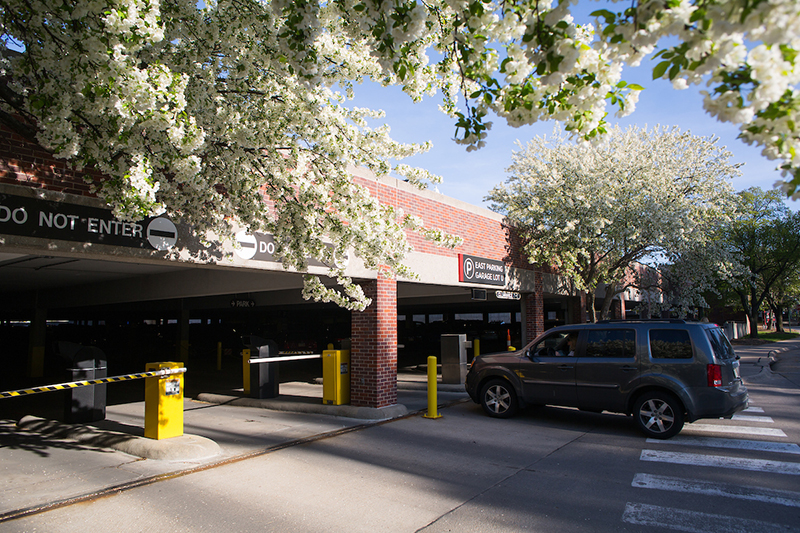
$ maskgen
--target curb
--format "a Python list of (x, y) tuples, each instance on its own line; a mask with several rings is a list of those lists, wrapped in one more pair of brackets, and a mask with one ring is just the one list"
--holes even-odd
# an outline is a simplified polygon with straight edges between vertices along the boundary
[(381, 408), (356, 407), (349, 405), (327, 405), (315, 402), (291, 401), (276, 399), (262, 399), (210, 393), (201, 393), (193, 400), (200, 402), (267, 409), (277, 411), (318, 414), (358, 419), (377, 421), (387, 420), (404, 416), (409, 412), (406, 406), (398, 404)]
[[(424, 381), (402, 381), (398, 380), (397, 387), (399, 390), (428, 391), (428, 384)], [(437, 391), (440, 392), (466, 393), (464, 384), (449, 384), (437, 383)]]
[(207, 438), (195, 435), (186, 435), (160, 440), (82, 425), (72, 425), (28, 415), (24, 417), (17, 423), (17, 427), (24, 430), (36, 432), (48, 437), (73, 441), (92, 447), (111, 449), (142, 458), (169, 461), (184, 461), (209, 459), (221, 454), (221, 449), (217, 443)]

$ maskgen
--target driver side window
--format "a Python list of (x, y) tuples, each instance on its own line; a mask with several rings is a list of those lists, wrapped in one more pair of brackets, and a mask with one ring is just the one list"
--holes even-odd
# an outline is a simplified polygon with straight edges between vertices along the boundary
[(559, 331), (548, 335), (533, 346), (531, 353), (531, 357), (557, 357), (576, 356), (575, 352), (579, 331)]

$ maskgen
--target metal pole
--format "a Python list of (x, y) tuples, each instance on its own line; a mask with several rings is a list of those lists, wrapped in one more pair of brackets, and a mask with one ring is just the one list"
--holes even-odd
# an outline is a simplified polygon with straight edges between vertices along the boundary
[(437, 411), (437, 360), (435, 356), (429, 356), (427, 360), (428, 396), (428, 412), (422, 417), (433, 419), (441, 418)]

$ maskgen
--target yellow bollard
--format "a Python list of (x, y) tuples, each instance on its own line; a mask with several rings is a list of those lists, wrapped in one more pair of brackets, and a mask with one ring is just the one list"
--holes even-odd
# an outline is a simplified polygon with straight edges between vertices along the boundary
[[(184, 427), (184, 377), (181, 373), (166, 376), (145, 378), (145, 412), (144, 437), (159, 440), (183, 435)], [(183, 362), (161, 362), (159, 363), (149, 363), (145, 366), (147, 371), (166, 369), (183, 368)]]
[(480, 354), (480, 340), (477, 338), (473, 340), (473, 359), (478, 357)]
[(250, 349), (245, 349), (242, 351), (243, 363), (243, 387), (245, 396), (250, 394), (250, 366), (249, 362), (250, 356)]
[(427, 360), (428, 372), (427, 370), (428, 384), (428, 412), (422, 417), (433, 419), (441, 418), (437, 411), (437, 360), (435, 356), (429, 356)]
[(217, 347), (217, 370), (220, 371), (222, 370), (222, 342), (218, 342)]

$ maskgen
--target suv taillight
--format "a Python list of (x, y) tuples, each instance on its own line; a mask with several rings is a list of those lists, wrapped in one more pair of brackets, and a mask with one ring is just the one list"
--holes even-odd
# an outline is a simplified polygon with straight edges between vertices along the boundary
[(707, 378), (709, 387), (721, 387), (723, 383), (722, 384), (721, 366), (714, 364), (707, 364)]

